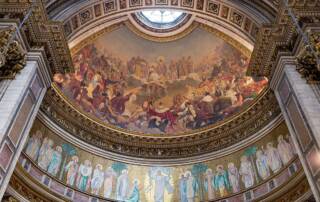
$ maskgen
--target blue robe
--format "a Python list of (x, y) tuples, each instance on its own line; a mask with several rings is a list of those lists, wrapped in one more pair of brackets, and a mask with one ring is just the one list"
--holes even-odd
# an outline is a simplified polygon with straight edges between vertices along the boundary
[(60, 165), (61, 163), (61, 159), (62, 157), (60, 152), (54, 151), (52, 157), (52, 158), (47, 171), (51, 174), (55, 176), (56, 176), (56, 175), (59, 170)]
[(132, 192), (128, 199), (125, 200), (125, 202), (139, 202), (140, 200), (140, 193), (137, 185), (134, 185), (133, 191)]
[(179, 182), (180, 196), (180, 202), (187, 202), (187, 193), (186, 195), (187, 189), (186, 180), (183, 176), (183, 178), (181, 178)]

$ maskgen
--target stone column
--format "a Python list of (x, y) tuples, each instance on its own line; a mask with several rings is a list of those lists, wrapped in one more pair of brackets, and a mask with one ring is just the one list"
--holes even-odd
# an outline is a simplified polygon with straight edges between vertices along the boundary
[(296, 69), (296, 63), (294, 57), (280, 57), (274, 76), (270, 82), (271, 88), (273, 88), (287, 125), (294, 145), (302, 164), (314, 196), (317, 201), (320, 201), (320, 155), (319, 151), (320, 139), (320, 101), (318, 93), (316, 91), (318, 88), (317, 84), (308, 84), (307, 82)]
[(41, 52), (31, 52), (27, 54), (27, 65), (17, 74), (13, 80), (4, 80), (0, 81), (0, 201), (6, 189), (11, 176), (14, 170), (19, 157), (28, 136), (28, 134), (38, 111), (46, 90), (50, 85), (50, 77)]

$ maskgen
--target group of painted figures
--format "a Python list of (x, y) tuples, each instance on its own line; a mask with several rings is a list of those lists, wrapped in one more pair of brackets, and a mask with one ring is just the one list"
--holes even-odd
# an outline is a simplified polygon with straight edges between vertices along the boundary
[(207, 59), (198, 64), (194, 64), (191, 57), (183, 57), (179, 60), (167, 62), (164, 57), (159, 57), (156, 62), (149, 62), (141, 57), (134, 57), (126, 62), (114, 56), (99, 52), (93, 44), (83, 48), (74, 58), (75, 72), (66, 75), (56, 74), (54, 80), (65, 94), (85, 111), (94, 115), (106, 122), (119, 127), (150, 134), (185, 132), (189, 130), (200, 128), (216, 122), (237, 112), (241, 106), (251, 100), (262, 91), (268, 81), (264, 78), (254, 78), (245, 76), (248, 60), (239, 53), (234, 51), (220, 57), (219, 52), (213, 53), (212, 59)]
[[(179, 176), (179, 180), (174, 180), (172, 173), (172, 168), (161, 167), (155, 168), (150, 166), (149, 179), (153, 180), (154, 184), (150, 183), (142, 189), (140, 183), (142, 179), (135, 177), (132, 182), (129, 176), (130, 170), (126, 164), (116, 162), (112, 163), (126, 165), (121, 169), (115, 170), (115, 167), (110, 166), (105, 168), (102, 164), (93, 165), (91, 161), (87, 159), (80, 163), (78, 155), (69, 156), (64, 152), (62, 146), (56, 145), (54, 149), (54, 140), (44, 136), (39, 129), (33, 136), (31, 136), (25, 149), (26, 154), (42, 169), (46, 171), (53, 176), (58, 177), (60, 180), (65, 179), (66, 184), (77, 188), (82, 191), (90, 192), (96, 195), (102, 195), (107, 198), (114, 198), (120, 201), (126, 201), (135, 202), (140, 201), (141, 197), (140, 192), (150, 192), (150, 189), (154, 189), (154, 201), (159, 202), (164, 201), (164, 193), (172, 194), (174, 189), (178, 189), (180, 194), (179, 198), (181, 202), (193, 202), (199, 195), (199, 189), (204, 190), (209, 200), (219, 197), (224, 197), (231, 193), (235, 193), (239, 192), (242, 186), (247, 189), (259, 182), (265, 180), (273, 174), (276, 173), (294, 157), (295, 153), (290, 141), (287, 141), (282, 135), (278, 136), (276, 148), (272, 142), (266, 143), (266, 149), (262, 146), (260, 150), (254, 146), (255, 150), (250, 155), (245, 152), (241, 159), (239, 169), (233, 162), (229, 162), (226, 168), (222, 165), (217, 165), (215, 171), (207, 166), (203, 172), (199, 175), (191, 169), (183, 171)], [(64, 158), (66, 163), (62, 163)]]

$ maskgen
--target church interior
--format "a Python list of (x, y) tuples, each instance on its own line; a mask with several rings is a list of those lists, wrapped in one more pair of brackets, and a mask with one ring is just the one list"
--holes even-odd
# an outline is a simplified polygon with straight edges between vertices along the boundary
[(277, 202), (320, 202), (320, 0), (0, 0), (0, 200), (6, 202), (43, 202), (52, 201), (101, 202), (246, 202), (252, 201)]

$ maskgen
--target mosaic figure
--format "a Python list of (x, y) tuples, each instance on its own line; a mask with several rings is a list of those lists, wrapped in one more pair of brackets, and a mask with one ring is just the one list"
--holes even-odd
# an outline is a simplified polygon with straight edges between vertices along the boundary
[(228, 175), (226, 171), (224, 170), (223, 165), (218, 165), (216, 169), (216, 175), (214, 177), (214, 186), (217, 191), (219, 191), (220, 195), (220, 197), (224, 197), (228, 195), (228, 191), (227, 191), (230, 187), (229, 181), (228, 179)]
[(125, 169), (121, 171), (121, 175), (118, 177), (117, 181), (116, 192), (117, 200), (123, 201), (126, 200), (129, 190), (129, 180), (128, 171), (129, 170)]
[(87, 190), (89, 187), (91, 179), (92, 170), (91, 161), (87, 160), (85, 160), (83, 164), (80, 165), (78, 173), (77, 183), (77, 187), (82, 191), (87, 191)]
[(207, 169), (206, 172), (204, 183), (204, 185), (205, 189), (208, 194), (208, 199), (211, 200), (215, 199), (215, 194), (214, 187), (215, 189), (214, 179), (214, 175), (212, 169)]
[(233, 193), (236, 193), (240, 191), (239, 179), (240, 177), (237, 167), (233, 164), (235, 163), (230, 162), (229, 164), (228, 162), (228, 176), (229, 180), (232, 190)]
[(194, 199), (196, 195), (196, 193), (198, 189), (198, 185), (195, 179), (192, 175), (190, 171), (188, 171), (185, 173), (186, 179), (186, 190), (187, 202), (194, 202)]
[(29, 138), (28, 143), (26, 149), (26, 153), (32, 160), (36, 161), (39, 153), (39, 148), (40, 150), (42, 136), (43, 136), (41, 131), (39, 130), (37, 130), (35, 134)]
[(39, 167), (43, 169), (43, 170), (47, 170), (48, 167), (51, 161), (53, 153), (53, 151), (52, 147), (54, 143), (53, 142), (51, 139), (49, 139), (46, 137), (43, 142), (41, 147), (39, 151), (38, 162)]
[(93, 172), (93, 174), (91, 184), (91, 193), (97, 195), (99, 194), (100, 189), (102, 186), (104, 181), (104, 177), (103, 166), (101, 164), (97, 164)]
[(284, 138), (281, 134), (279, 137), (278, 135), (278, 144), (277, 149), (278, 151), (283, 164), (285, 165), (286, 164), (292, 159), (294, 155), (292, 147)]
[(269, 166), (273, 172), (274, 173), (278, 172), (281, 169), (282, 165), (280, 155), (277, 149), (275, 148), (274, 147), (272, 142), (268, 142), (270, 143), (267, 143), (267, 148), (265, 149), (265, 153), (267, 157), (267, 161)]
[(66, 183), (71, 186), (73, 186), (76, 179), (76, 177), (78, 170), (79, 166), (78, 162), (79, 160), (78, 156), (72, 156), (71, 161), (66, 165), (65, 170), (67, 172), (66, 179)]
[(187, 197), (187, 178), (186, 178), (184, 173), (181, 173), (179, 179), (179, 184), (180, 202), (188, 202)]
[(140, 197), (139, 184), (140, 183), (138, 179), (135, 179), (133, 182), (133, 187), (131, 193), (129, 194), (129, 198), (124, 201), (126, 202), (138, 202), (140, 201)]
[(62, 159), (62, 147), (60, 146), (56, 146), (56, 150), (53, 152), (51, 161), (50, 163), (47, 171), (54, 176), (56, 176), (58, 172), (60, 169), (60, 167)]
[(266, 179), (270, 176), (270, 172), (268, 164), (267, 156), (264, 154), (262, 150), (258, 150), (256, 153), (256, 164), (259, 176), (264, 180)]
[(113, 189), (113, 185), (115, 181), (116, 177), (116, 174), (112, 168), (113, 167), (108, 167), (105, 172), (104, 179), (104, 194), (103, 194), (105, 198), (110, 198), (111, 196), (112, 191)]
[(251, 163), (248, 159), (248, 157), (244, 155), (244, 156), (241, 157), (241, 161), (240, 168), (239, 172), (242, 177), (242, 181), (244, 184), (245, 188), (249, 188), (253, 186), (254, 184), (254, 171)]

